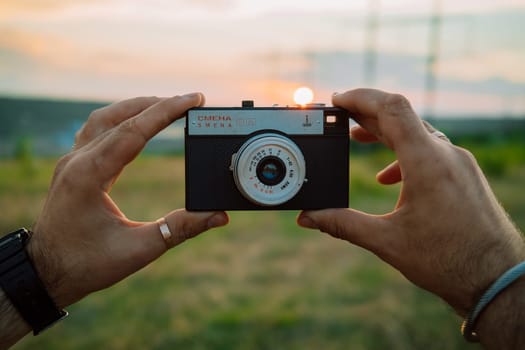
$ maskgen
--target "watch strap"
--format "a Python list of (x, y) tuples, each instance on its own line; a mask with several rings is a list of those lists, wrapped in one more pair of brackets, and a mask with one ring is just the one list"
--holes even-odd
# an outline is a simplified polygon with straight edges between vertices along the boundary
[(47, 292), (45, 287), (39, 277), (29, 257), (25, 248), (25, 241), (22, 239), (9, 245), (13, 247), (17, 244), (21, 244), (20, 249), (9, 249), (9, 256), (4, 256), (1, 262), (0, 277), (0, 285), (9, 299), (25, 321), (31, 326), (35, 335), (67, 316), (67, 312), (58, 308)]

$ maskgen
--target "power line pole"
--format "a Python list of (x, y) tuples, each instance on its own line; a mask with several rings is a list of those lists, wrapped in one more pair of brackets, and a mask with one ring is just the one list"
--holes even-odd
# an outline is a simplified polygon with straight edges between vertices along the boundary
[(428, 53), (426, 63), (425, 91), (424, 102), (424, 117), (427, 119), (431, 119), (435, 117), (435, 98), (438, 64), (440, 49), (440, 39), (442, 20), (442, 0), (434, 0), (432, 13), (430, 17), (429, 41)]
[(379, 24), (380, 0), (368, 0), (368, 12), (365, 36), (365, 45), (364, 80), (366, 85), (370, 87), (374, 86), (376, 82), (377, 68), (377, 37)]

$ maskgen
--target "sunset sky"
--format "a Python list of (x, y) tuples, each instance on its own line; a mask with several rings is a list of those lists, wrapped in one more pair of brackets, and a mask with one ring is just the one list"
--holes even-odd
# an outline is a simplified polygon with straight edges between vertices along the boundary
[[(316, 92), (316, 102), (329, 102), (331, 93), (363, 86), (371, 86), (406, 94), (419, 112), (424, 110), (425, 63), (429, 50), (429, 24), (435, 0), (363, 0), (343, 1), (309, 0), (61, 0), (0, 0), (0, 95), (17, 96), (39, 96), (110, 101), (140, 95), (171, 95), (194, 91), (204, 91), (209, 105), (239, 105), (242, 99), (254, 99), (257, 105), (291, 104), (293, 92), (299, 86), (308, 85)], [(436, 114), (468, 114), (473, 113), (525, 116), (525, 0), (441, 0), (442, 23), (439, 44), (439, 59), (435, 67), (437, 77)], [(376, 37), (376, 80), (365, 80), (365, 52), (368, 46), (366, 25), (370, 7), (376, 3), (378, 22)]]

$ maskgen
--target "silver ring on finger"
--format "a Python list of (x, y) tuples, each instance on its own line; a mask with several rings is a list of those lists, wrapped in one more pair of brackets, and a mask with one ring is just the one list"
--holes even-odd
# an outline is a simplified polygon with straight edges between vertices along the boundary
[(168, 247), (172, 246), (171, 245), (171, 242), (172, 234), (167, 224), (166, 219), (163, 217), (156, 221), (159, 226), (159, 229), (163, 239)]

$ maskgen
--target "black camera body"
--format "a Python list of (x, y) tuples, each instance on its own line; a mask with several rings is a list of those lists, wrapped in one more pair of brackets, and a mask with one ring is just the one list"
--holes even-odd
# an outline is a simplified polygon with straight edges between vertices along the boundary
[(193, 211), (238, 210), (286, 210), (340, 208), (348, 208), (349, 182), (349, 116), (346, 110), (316, 104), (303, 107), (253, 107), (252, 101), (243, 101), (243, 107), (222, 108), (204, 107), (190, 109), (186, 115), (185, 141), (186, 209)]

